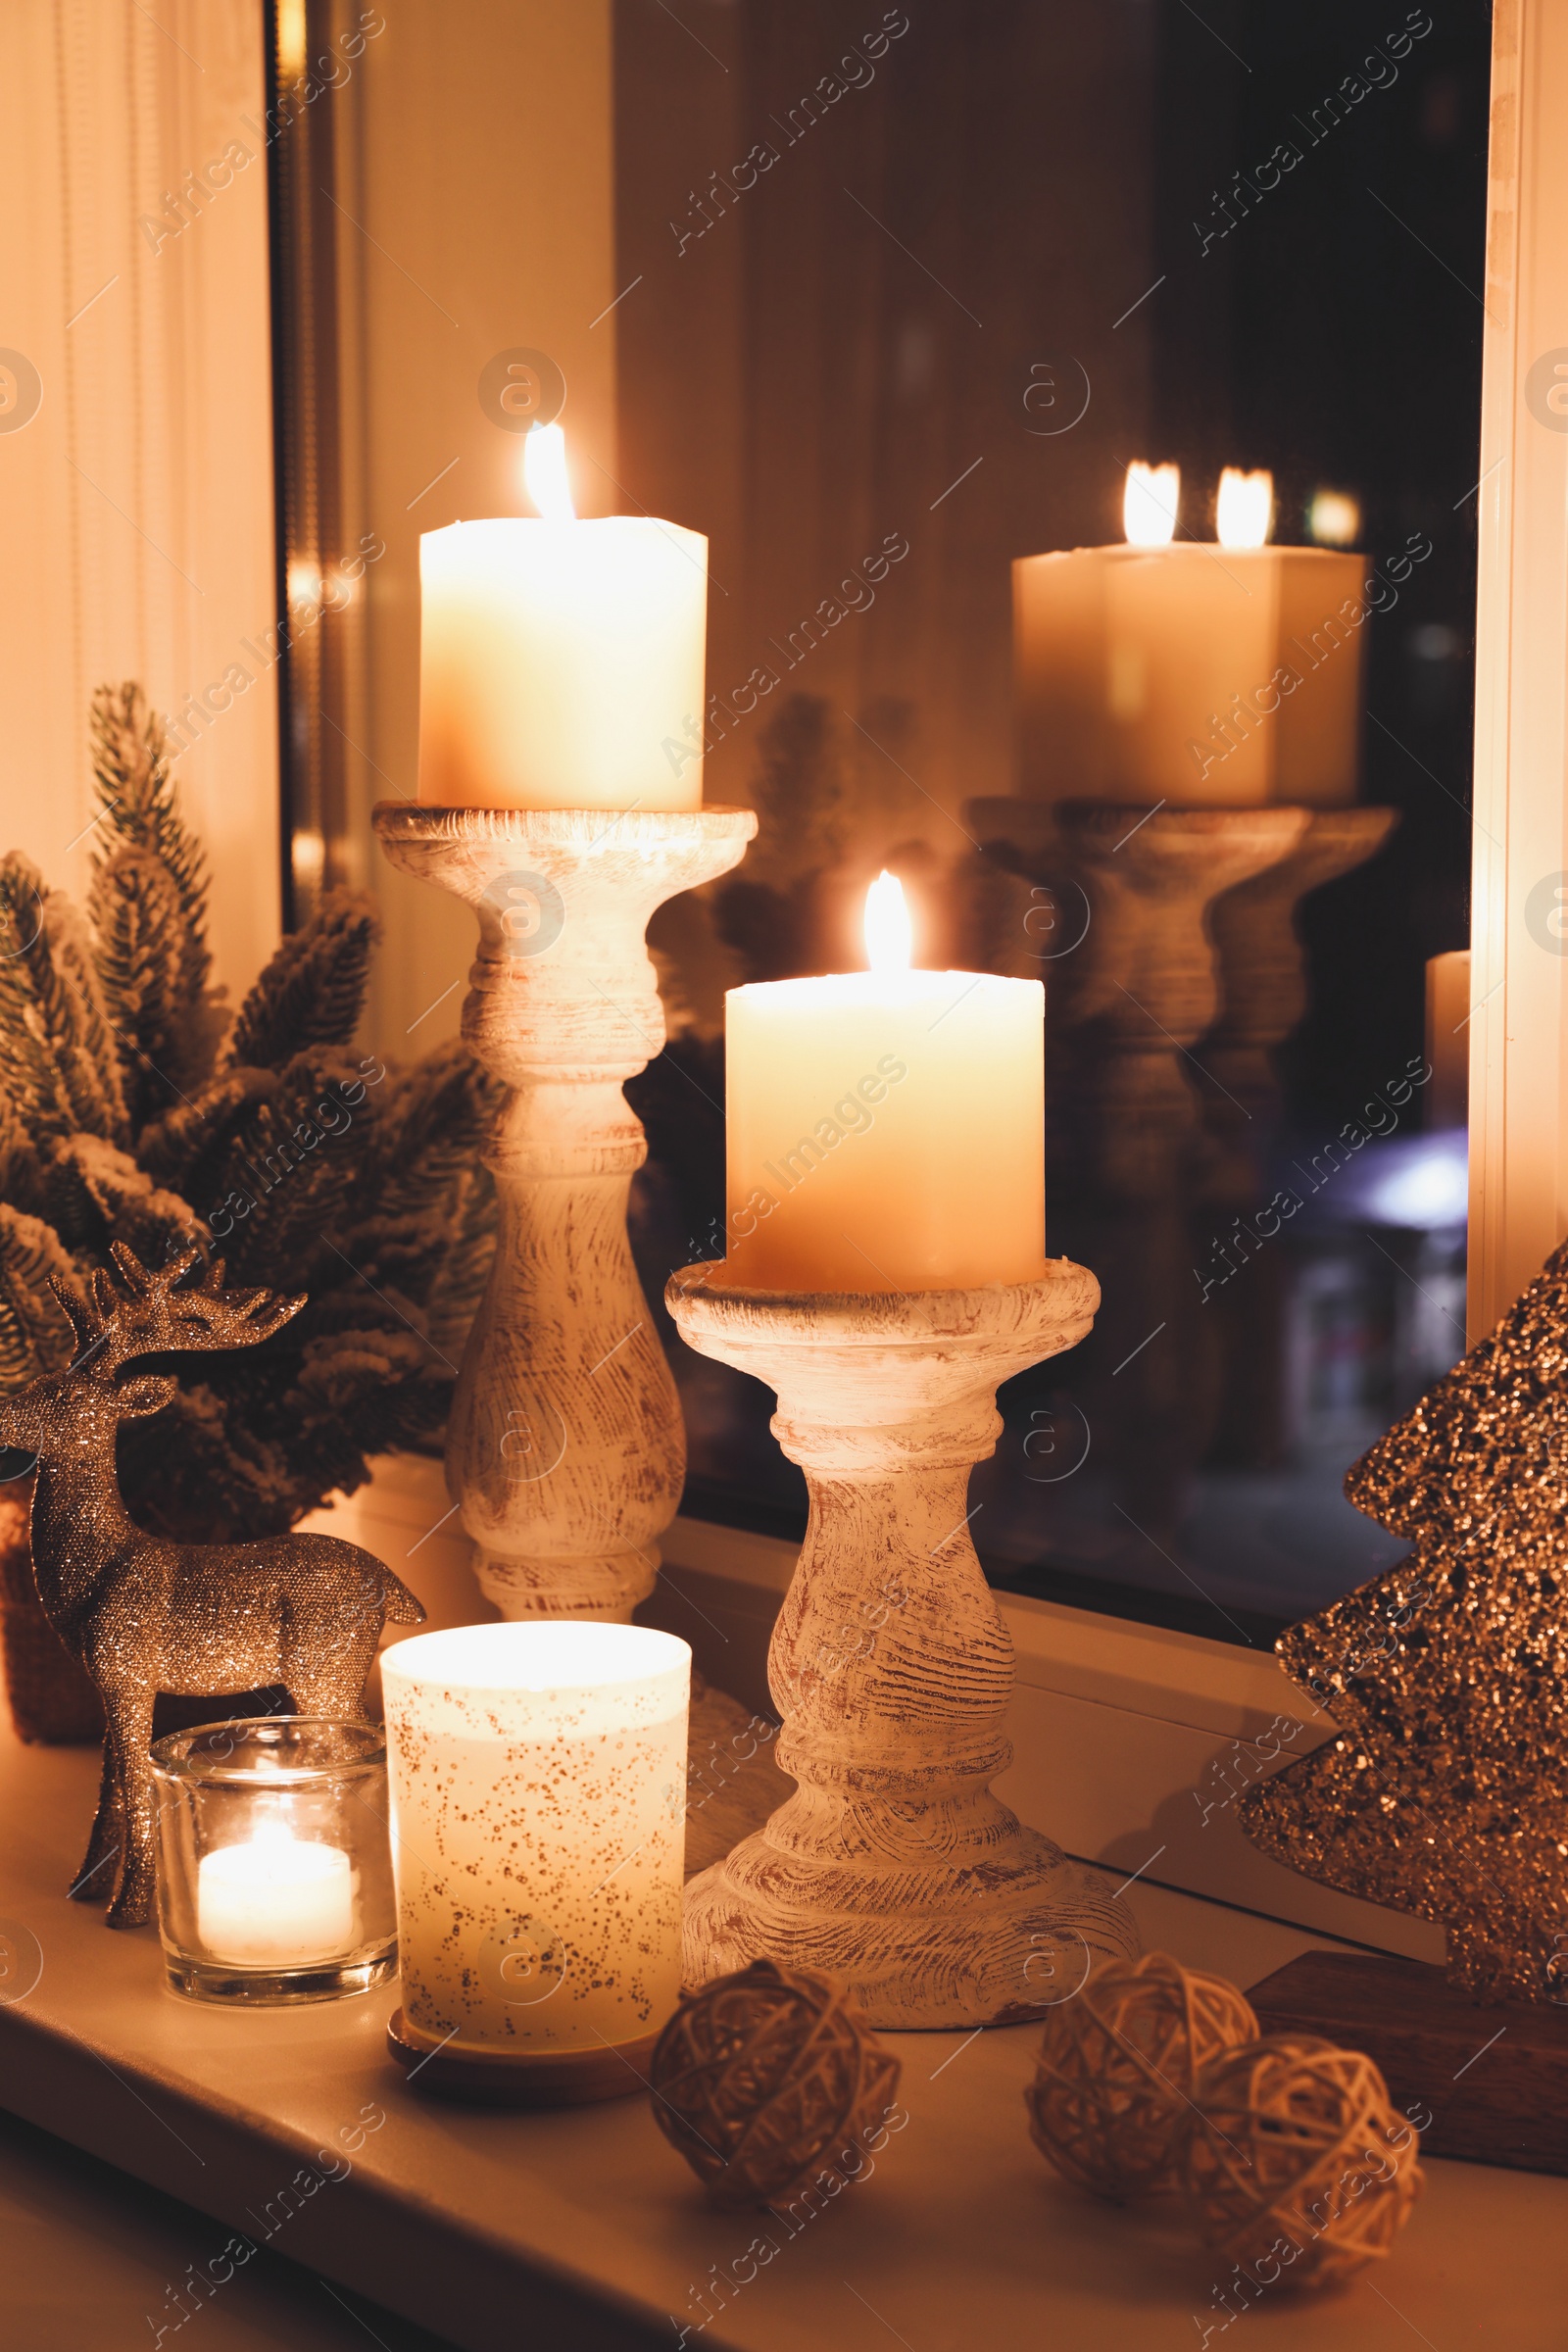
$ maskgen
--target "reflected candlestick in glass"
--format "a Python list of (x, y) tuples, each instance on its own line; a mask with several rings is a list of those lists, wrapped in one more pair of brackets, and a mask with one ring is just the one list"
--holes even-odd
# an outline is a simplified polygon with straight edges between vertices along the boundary
[[(1128, 545), (1041, 553), (1012, 564), (1019, 789), (1042, 802), (1086, 798), (1135, 808), (1244, 808), (1278, 803), (1336, 808), (1355, 800), (1370, 589), (1366, 557), (1326, 548), (1265, 545), (1272, 523), (1272, 477), (1225, 469), (1216, 514), (1219, 544), (1175, 537), (1179, 484), (1175, 466), (1149, 467), (1130, 466), (1124, 508)], [(1397, 593), (1387, 586), (1378, 595), (1392, 605)]]

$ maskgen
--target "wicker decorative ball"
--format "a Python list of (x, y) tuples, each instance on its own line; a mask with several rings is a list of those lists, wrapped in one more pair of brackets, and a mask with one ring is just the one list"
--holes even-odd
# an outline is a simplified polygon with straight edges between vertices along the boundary
[(901, 2069), (832, 1977), (816, 1970), (788, 1970), (762, 1959), (688, 1994), (660, 2036), (651, 2067), (653, 2113), (661, 2129), (702, 2180), (712, 2202), (725, 2209), (786, 2201), (807, 2184), (831, 2175), (835, 2190), (863, 2174), (885, 2137)]
[(1388, 2252), (1422, 2184), (1415, 2132), (1394, 2108), (1379, 2070), (1367, 2056), (1307, 2035), (1276, 2035), (1219, 2057), (1204, 2073), (1177, 2151), (1181, 2189), (1198, 2231), (1212, 2249), (1265, 2284), (1332, 2286)]
[(1154, 1952), (1134, 1960), (1112, 1960), (1096, 1971), (1076, 1997), (1061, 2003), (1048, 2018), (1034, 2081), (1025, 2093), (1031, 2136), (1044, 2155), (1063, 2174), (1100, 2195), (1120, 2199), (1172, 2187), (1175, 2147), (1197, 2078), (1207, 2062), (1257, 2035), (1257, 2020), (1244, 1996), (1223, 1979), (1185, 1969), (1166, 1954)]

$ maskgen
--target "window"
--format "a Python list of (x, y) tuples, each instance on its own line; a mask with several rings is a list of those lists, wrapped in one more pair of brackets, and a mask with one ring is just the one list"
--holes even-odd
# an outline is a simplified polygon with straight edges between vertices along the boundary
[[(880, 864), (903, 874), (928, 961), (1039, 974), (1047, 985), (1048, 1246), (1095, 1268), (1104, 1297), (1093, 1339), (1012, 1384), (997, 1456), (975, 1476), (973, 1537), (996, 1583), (1250, 1641), (1370, 1577), (1402, 1549), (1342, 1499), (1344, 1470), (1464, 1348), (1469, 785), (1488, 118), (1488, 22), (1483, 10), (1287, 13), (1258, 4), (1197, 17), (1170, 7), (944, 13), (858, 47), (840, 9), (714, 11), (715, 60), (650, 5), (617, 14), (616, 214), (623, 480), (643, 506), (700, 520), (712, 536), (709, 797), (757, 803), (762, 834), (740, 873), (658, 929), (690, 1015), (685, 1032), (632, 1091), (654, 1139), (637, 1234), (650, 1290), (680, 1257), (715, 1253), (722, 1221), (721, 985), (859, 963), (854, 912)], [(1199, 656), (1254, 601), (1244, 562), (1213, 545), (1221, 468), (1271, 470), (1275, 544), (1359, 554), (1301, 567), (1308, 600), (1253, 677), (1237, 643), (1210, 729), (1104, 777), (1093, 733), (1020, 742), (1009, 575), (1014, 558), (1117, 541), (1129, 459), (1180, 466), (1178, 600), (1208, 597), (1189, 651)], [(767, 1435), (768, 1396), (679, 1351), (691, 1443), (690, 1510), (798, 1533), (804, 1487)], [(1347, 764), (1303, 784), (1326, 799), (1299, 835), (1264, 796), (1292, 797), (1265, 741), (1276, 653), (1313, 692), (1345, 675)], [(1158, 690), (1111, 622), (1091, 646), (1101, 709)], [(1097, 791), (1122, 807), (1107, 843), (1062, 801)], [(859, 560), (887, 545), (902, 551), (873, 586)], [(1090, 772), (1059, 772), (1073, 739)]]
[[(483, 367), (505, 346), (544, 347), (562, 368), (583, 509), (652, 512), (709, 533), (710, 560), (707, 798), (758, 805), (763, 833), (739, 873), (655, 921), (672, 1044), (630, 1092), (651, 1135), (633, 1235), (651, 1298), (672, 1266), (713, 1250), (723, 1213), (721, 1001), (728, 984), (858, 963), (858, 903), (883, 863), (903, 876), (927, 960), (1042, 976), (1047, 986), (1048, 1246), (1095, 1268), (1105, 1298), (1093, 1340), (1013, 1385), (998, 1455), (975, 1476), (975, 1541), (999, 1585), (1251, 1642), (1373, 1573), (1398, 1548), (1341, 1499), (1344, 1469), (1463, 1347), (1469, 1004), (1470, 763), (1477, 556), (1493, 561), (1510, 469), (1481, 438), (1488, 203), (1489, 11), (1474, 4), (1283, 15), (1259, 0), (934, 11), (702, 4), (674, 19), (651, 0), (624, 0), (551, 29), (522, 9), (495, 40), (411, 16), (331, 98), (333, 206), (282, 250), (331, 239), (336, 361), (304, 387), (331, 416), (310, 458), (296, 418), (289, 462), (330, 472), (336, 536), (385, 544), (355, 608), (322, 623), (321, 684), (294, 680), (295, 885), (361, 879), (381, 893), (391, 938), (375, 1007), (380, 1040), (405, 1052), (454, 1025), (469, 942), (462, 911), (389, 881), (369, 846), (368, 803), (414, 784), (417, 535), (462, 515), (517, 511), (516, 449), (475, 397)], [(1240, 668), (1200, 737), (1179, 739), (1168, 792), (1085, 767), (1085, 792), (1127, 815), (1106, 841), (1077, 817), (1060, 749), (1019, 760), (1010, 570), (1015, 558), (1119, 543), (1129, 462), (1181, 466), (1177, 534), (1213, 583), (1215, 492), (1224, 466), (1273, 474), (1273, 545), (1350, 560), (1354, 595), (1289, 614), (1300, 678), (1352, 676), (1350, 750), (1293, 832), (1290, 762), (1269, 742), (1268, 669)], [(803, 1490), (768, 1434), (763, 1391), (683, 1351), (667, 1327), (691, 1435), (689, 1511), (785, 1534), (800, 1527)], [(1527, 1128), (1558, 1113), (1487, 1076), (1540, 976), (1526, 968), (1485, 1013), (1476, 1053), (1502, 1153), (1556, 1200)], [(1528, 1277), (1563, 1218), (1535, 1250), (1492, 1185), (1487, 1264)], [(1095, 655), (1102, 712), (1148, 703), (1137, 655), (1102, 639)], [(1486, 817), (1525, 922), (1519, 833)], [(470, 138), (429, 131), (461, 105)]]

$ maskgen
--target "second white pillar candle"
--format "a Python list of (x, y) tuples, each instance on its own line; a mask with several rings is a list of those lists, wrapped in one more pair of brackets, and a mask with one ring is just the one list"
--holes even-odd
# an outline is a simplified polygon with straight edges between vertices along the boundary
[(750, 985), (726, 997), (727, 1279), (748, 1289), (828, 1292), (924, 1291), (1034, 1280), (1044, 1267), (1044, 991), (1041, 982), (987, 974), (882, 967), (865, 972)]

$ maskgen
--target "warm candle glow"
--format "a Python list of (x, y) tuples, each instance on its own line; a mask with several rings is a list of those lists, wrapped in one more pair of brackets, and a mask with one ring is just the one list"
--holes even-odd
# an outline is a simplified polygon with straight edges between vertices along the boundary
[(1359, 501), (1352, 494), (1332, 489), (1319, 489), (1314, 493), (1308, 509), (1307, 525), (1311, 537), (1320, 544), (1336, 548), (1352, 548), (1361, 533), (1361, 513)]
[(910, 918), (899, 879), (884, 869), (868, 888), (864, 915), (864, 936), (868, 969), (879, 974), (909, 970), (912, 956), (912, 934)]
[(1248, 472), (1227, 466), (1221, 473), (1216, 506), (1216, 532), (1220, 545), (1231, 549), (1259, 548), (1267, 542), (1272, 520), (1273, 489), (1272, 473), (1266, 469)]
[(355, 1876), (349, 1854), (321, 1841), (295, 1838), (285, 1818), (257, 1820), (251, 1840), (222, 1846), (203, 1857), (198, 1869), (197, 1929), (209, 1956), (227, 1965), (296, 1967), (349, 1953), (356, 1941)]
[(1167, 545), (1174, 536), (1180, 490), (1180, 467), (1172, 463), (1154, 466), (1136, 460), (1128, 465), (1124, 493), (1123, 515), (1125, 538), (1130, 545), (1150, 548)]
[(865, 893), (864, 933), (868, 970), (743, 986), (726, 995), (726, 1193), (730, 1258), (736, 1280), (765, 1290), (858, 1293), (954, 1288), (1036, 1279), (1044, 1261), (1043, 1072), (1044, 991), (1040, 981), (914, 965), (910, 915), (899, 878), (884, 869)]
[(300, 605), (316, 607), (322, 601), (323, 579), (318, 566), (305, 559), (296, 558), (289, 562), (287, 569), (287, 600), (291, 608)]
[(304, 72), (307, 59), (308, 30), (305, 0), (279, 0), (276, 16), (276, 41), (278, 65), (281, 78), (285, 81), (295, 78)]
[(670, 1635), (632, 1625), (537, 1619), (438, 1631), (394, 1643), (383, 1662), (405, 2019), (416, 2033), (467, 2049), (565, 2050), (635, 2041), (662, 2027), (679, 2000), (690, 1647)]
[(558, 422), (547, 425), (534, 425), (523, 438), (523, 472), (526, 491), (541, 518), (554, 521), (569, 521), (577, 518), (566, 466), (564, 430)]

